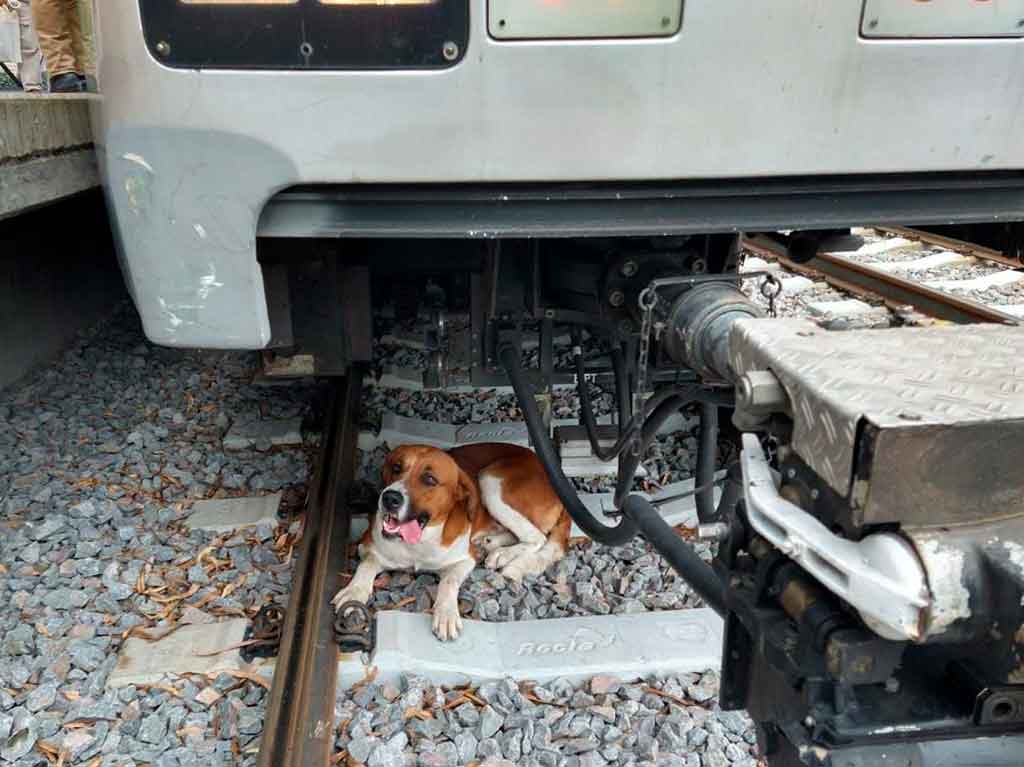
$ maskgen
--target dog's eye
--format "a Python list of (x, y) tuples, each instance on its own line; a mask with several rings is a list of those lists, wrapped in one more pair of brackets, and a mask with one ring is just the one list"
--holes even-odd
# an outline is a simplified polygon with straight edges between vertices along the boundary
[(396, 475), (401, 474), (402, 470), (402, 465), (397, 463), (391, 466), (391, 472)]
[(430, 486), (435, 486), (438, 484), (437, 479), (430, 473), (422, 475), (421, 480), (425, 485)]

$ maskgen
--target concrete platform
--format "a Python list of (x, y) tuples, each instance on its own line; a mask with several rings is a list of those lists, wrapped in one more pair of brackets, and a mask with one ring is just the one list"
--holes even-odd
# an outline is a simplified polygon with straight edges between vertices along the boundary
[(20, 93), (0, 94), (0, 219), (62, 199), (99, 186), (100, 181), (93, 149), (89, 112), (89, 101), (99, 97), (88, 94), (31, 96)]
[(430, 615), (389, 611), (377, 613), (377, 645), (367, 665), (360, 654), (342, 655), (339, 666), (339, 685), (346, 688), (364, 679), (368, 667), (377, 669), (376, 682), (397, 682), (403, 673), (415, 673), (439, 684), (473, 683), (506, 677), (542, 682), (558, 678), (581, 680), (603, 673), (629, 681), (653, 673), (702, 672), (720, 667), (723, 626), (721, 619), (708, 608), (645, 613), (497, 623), (465, 620), (463, 634), (453, 642), (442, 643), (432, 635)]
[[(90, 327), (129, 298), (118, 264), (100, 189), (96, 190), (0, 221), (0, 389), (7, 387), (49, 361), (81, 331)], [(9, 167), (0, 162), (0, 199), (4, 194), (3, 189)]]

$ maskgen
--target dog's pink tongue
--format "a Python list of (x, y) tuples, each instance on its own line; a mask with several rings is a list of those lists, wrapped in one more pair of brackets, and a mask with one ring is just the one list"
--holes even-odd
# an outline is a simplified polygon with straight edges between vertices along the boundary
[(422, 529), (416, 520), (411, 520), (401, 525), (399, 531), (404, 542), (408, 544), (415, 544), (420, 541), (422, 534)]

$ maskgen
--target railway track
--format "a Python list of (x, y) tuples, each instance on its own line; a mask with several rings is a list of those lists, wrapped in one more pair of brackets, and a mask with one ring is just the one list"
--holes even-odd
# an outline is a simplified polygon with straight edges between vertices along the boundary
[[(332, 401), (324, 431), (316, 475), (307, 505), (302, 548), (296, 567), (259, 754), (260, 767), (364, 763), (368, 756), (366, 738), (397, 764), (401, 749), (407, 753), (414, 743), (399, 728), (389, 739), (377, 737), (381, 724), (364, 737), (358, 729), (344, 732), (339, 718), (365, 704), (334, 694), (362, 676), (371, 681), (378, 672), (371, 654), (345, 654), (339, 649), (330, 598), (341, 585), (355, 522), (347, 496), (357, 472), (358, 447), (371, 452), (394, 440), (414, 441), (417, 435), (400, 431), (416, 419), (384, 417), (377, 437), (360, 436), (360, 408), (367, 396), (376, 401), (381, 387), (365, 377), (364, 370), (352, 369), (345, 381), (332, 384)], [(946, 321), (1018, 324), (1022, 318), (994, 300), (980, 300), (955, 286), (957, 269), (983, 285), (987, 275), (1009, 273), (1015, 276), (987, 280), (1010, 287), (1018, 284), (1019, 265), (984, 249), (906, 229), (883, 231), (888, 238), (865, 242), (867, 247), (822, 252), (805, 265), (791, 261), (780, 244), (761, 238), (748, 238), (743, 244), (747, 251), (777, 262), (786, 271), (902, 312), (908, 305), (923, 314)], [(418, 644), (420, 650), (438, 645), (428, 633), (417, 634), (416, 618), (422, 618), (424, 585), (410, 577), (401, 590), (390, 591), (393, 604), (370, 603), (379, 621), (404, 634), (407, 669), (426, 661), (407, 646)], [(480, 704), (476, 684), (467, 683), (436, 694), (440, 709), (421, 708), (403, 717), (444, 719), (452, 704)], [(465, 610), (488, 620), (509, 620), (514, 629), (523, 614), (489, 615), (479, 605), (488, 601), (486, 593), (471, 583)], [(460, 658), (467, 678), (492, 675), (486, 662), (471, 653)], [(497, 657), (515, 656), (525, 645), (503, 646), (500, 639), (489, 639), (487, 654)], [(540, 659), (531, 658), (523, 673), (560, 674), (565, 664), (557, 659), (549, 670)], [(442, 394), (411, 390), (403, 396), (436, 407)], [(479, 417), (480, 389), (458, 392), (472, 402), (472, 423)], [(503, 439), (517, 439), (516, 423), (501, 424)], [(676, 642), (679, 652), (697, 652), (706, 639), (689, 648)], [(407, 621), (388, 607), (414, 610)], [(585, 600), (589, 591), (580, 586), (571, 598)], [(566, 642), (552, 641), (551, 646), (572, 646), (578, 632)], [(535, 621), (558, 631), (556, 621)], [(368, 764), (389, 764), (382, 755)], [(473, 763), (440, 759), (439, 764)], [(464, 717), (475, 722), (476, 713), (467, 712)]]
[(775, 261), (789, 273), (824, 282), (842, 292), (882, 304), (892, 311), (901, 312), (908, 307), (931, 318), (957, 323), (983, 322), (1016, 325), (1024, 319), (1024, 272), (1020, 263), (988, 248), (913, 229), (888, 227), (875, 230), (893, 237), (888, 240), (869, 241), (860, 247), (843, 247), (834, 240), (823, 244), (816, 256), (802, 264), (789, 259), (784, 245), (766, 237), (746, 237), (742, 244), (744, 250)]
[[(610, 615), (589, 584), (571, 586), (561, 596), (535, 584), (525, 588), (539, 597), (535, 617), (555, 620), (530, 620), (530, 612), (505, 615), (508, 587), (490, 588), (494, 575), (477, 568), (460, 599), (460, 609), (468, 619), (464, 636), (453, 647), (438, 642), (429, 631), (427, 586), (410, 577), (398, 601), (382, 605), (376, 594), (369, 607), (375, 632), (362, 632), (369, 650), (345, 653), (329, 600), (341, 585), (354, 525), (366, 519), (354, 515), (348, 492), (356, 473), (357, 445), (368, 440), (365, 430), (360, 438), (360, 405), (379, 388), (374, 384), (365, 385), (365, 371), (354, 368), (343, 382), (332, 383), (331, 400), (305, 516), (302, 547), (294, 569), (293, 584), (267, 708), (258, 765), (298, 767), (331, 764), (390, 764), (383, 755), (368, 760), (367, 740), (397, 761), (395, 737), (408, 752), (413, 732), (400, 731), (377, 743), (377, 735), (344, 731), (351, 726), (341, 706), (354, 704), (347, 690), (385, 689), (388, 684), (405, 692), (405, 674), (414, 673), (456, 689), (439, 698), (440, 708), (425, 706), (412, 716), (404, 705), (400, 721), (444, 718), (461, 694), (475, 706), (487, 698), (477, 696), (479, 682), (511, 676), (517, 680), (509, 691), (533, 689), (531, 680), (553, 681), (589, 700), (591, 692), (566, 687), (565, 676), (589, 686), (590, 669), (607, 657), (611, 673), (619, 669), (674, 669), (696, 680), (695, 690), (703, 690), (700, 672), (717, 668), (722, 624), (709, 608), (669, 601), (645, 615)], [(626, 573), (636, 560), (649, 575), (628, 574), (642, 591), (661, 590), (662, 576), (650, 581), (652, 564), (646, 542), (637, 541), (621, 550)], [(612, 557), (598, 552), (576, 529), (572, 553), (563, 563), (585, 556), (578, 566), (608, 574)], [(658, 506), (664, 519), (674, 518), (676, 506), (695, 503), (686, 490), (692, 480), (663, 488), (664, 503)], [(746, 718), (730, 714), (735, 731), (731, 736), (747, 750), (754, 741)], [(490, 742), (503, 737), (501, 731), (489, 739), (470, 711), (460, 717), (473, 721), (464, 737)], [(548, 609), (571, 599), (583, 603), (573, 619)], [(549, 763), (561, 765), (561, 741), (547, 745)], [(500, 595), (501, 615), (487, 612), (488, 593)], [(486, 753), (478, 757), (437, 762), (452, 765), (485, 762)], [(481, 393), (462, 392), (456, 395), (479, 405)], [(436, 392), (407, 392), (412, 398), (431, 399)], [(652, 695), (663, 691), (647, 682), (638, 686)], [(665, 647), (658, 630), (674, 637), (671, 647)], [(567, 700), (552, 705), (558, 713), (573, 705)], [(390, 438), (415, 442), (415, 433)], [(565, 584), (565, 569), (551, 579)], [(545, 648), (564, 648), (565, 659)], [(403, 675), (395, 678), (395, 656)], [(670, 686), (666, 695), (685, 695)], [(513, 596), (521, 597), (525, 591), (516, 586)], [(753, 756), (739, 763), (754, 766)], [(502, 745), (503, 750), (527, 747)]]

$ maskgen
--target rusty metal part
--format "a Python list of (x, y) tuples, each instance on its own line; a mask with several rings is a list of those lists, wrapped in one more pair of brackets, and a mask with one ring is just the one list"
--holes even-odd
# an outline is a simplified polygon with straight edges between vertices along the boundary
[(338, 608), (333, 626), (335, 637), (341, 652), (369, 652), (373, 649), (375, 637), (375, 623), (372, 616), (364, 603), (349, 600)]
[(1023, 265), (1020, 261), (992, 248), (926, 231), (906, 227), (888, 226), (874, 226), (875, 231), (911, 239), (945, 248), (949, 250), (996, 263), (1017, 270), (1021, 269)]
[(265, 604), (255, 615), (243, 638), (245, 642), (253, 642), (243, 647), (240, 654), (247, 663), (251, 663), (255, 657), (272, 657), (276, 655), (279, 649), (281, 634), (285, 616), (284, 610), (278, 604)]
[(767, 238), (756, 237), (743, 239), (743, 247), (751, 251), (776, 260), (788, 270), (809, 277), (822, 277), (831, 285), (841, 290), (870, 299), (880, 300), (893, 309), (908, 305), (929, 316), (961, 324), (978, 323), (1021, 324), (1018, 318), (974, 301), (940, 291), (833, 254), (820, 253), (805, 264), (797, 264), (785, 256), (785, 247)]
[(338, 647), (333, 640), (334, 611), (330, 600), (341, 585), (341, 575), (346, 565), (350, 518), (346, 494), (354, 472), (359, 419), (358, 412), (364, 370), (355, 364), (343, 381), (332, 381), (333, 389), (316, 478), (307, 503), (301, 553), (294, 571), (292, 591), (282, 633), (280, 650), (267, 710), (258, 763), (259, 767), (321, 767), (329, 763), (333, 750)]

